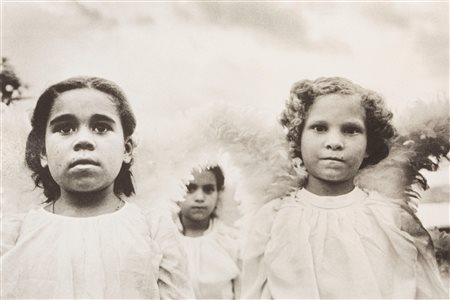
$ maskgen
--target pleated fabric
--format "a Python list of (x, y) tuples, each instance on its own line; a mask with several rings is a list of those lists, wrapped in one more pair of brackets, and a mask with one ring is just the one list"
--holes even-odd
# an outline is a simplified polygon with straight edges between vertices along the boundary
[(182, 236), (182, 243), (187, 254), (189, 265), (189, 270), (193, 288), (197, 299), (231, 299), (235, 298), (232, 281), (237, 281), (240, 273), (238, 265), (239, 248), (237, 230), (228, 226), (218, 219), (214, 217), (210, 222), (208, 230), (204, 232), (204, 235), (199, 237), (192, 237)]
[(81, 218), (64, 216), (53, 214), (42, 208), (30, 212), (19, 222), (15, 218), (4, 228), (10, 231), (3, 234), (4, 240), (2, 262), (2, 298), (61, 298), (122, 299), (139, 298), (148, 299), (171, 298), (191, 298), (193, 294), (189, 281), (184, 251), (180, 243), (177, 230), (170, 217), (158, 211), (144, 212), (134, 204), (127, 202), (121, 209), (115, 212), (98, 216)]
[(248, 241), (243, 252), (242, 298), (289, 298), (293, 299), (312, 298), (400, 298), (404, 299), (423, 298), (447, 298), (448, 292), (443, 287), (432, 251), (423, 254), (425, 247), (418, 247), (414, 237), (402, 229), (402, 200), (388, 199), (376, 193), (369, 194), (356, 187), (352, 192), (339, 196), (328, 197), (315, 195), (304, 189), (298, 190), (286, 198), (274, 200), (263, 207), (254, 218)]

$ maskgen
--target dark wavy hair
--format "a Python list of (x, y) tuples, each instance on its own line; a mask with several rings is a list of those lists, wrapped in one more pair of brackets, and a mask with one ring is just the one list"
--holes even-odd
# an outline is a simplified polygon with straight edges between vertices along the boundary
[[(118, 85), (111, 81), (96, 77), (73, 77), (55, 84), (46, 89), (38, 99), (31, 120), (32, 129), (28, 136), (26, 144), (25, 163), (32, 172), (32, 178), (36, 186), (44, 189), (44, 194), (48, 199), (43, 203), (48, 203), (57, 200), (60, 196), (60, 187), (54, 180), (51, 175), (48, 167), (42, 168), (40, 159), (41, 154), (45, 154), (45, 137), (47, 124), (50, 113), (56, 99), (65, 92), (78, 89), (93, 89), (101, 92), (109, 96), (113, 101), (117, 109), (122, 125), (124, 133), (124, 139), (131, 138), (136, 126), (136, 120), (128, 101), (124, 93)], [(133, 161), (132, 159), (129, 163), (123, 163), (118, 175), (114, 182), (114, 193), (118, 196), (122, 195), (129, 196), (135, 193), (135, 189), (133, 183), (133, 177), (130, 169)]]
[(389, 145), (396, 132), (391, 123), (393, 115), (386, 107), (382, 96), (374, 92), (364, 88), (344, 78), (338, 77), (322, 77), (313, 81), (307, 80), (303, 80), (296, 83), (292, 86), (289, 99), (286, 102), (285, 108), (282, 113), (280, 120), (283, 127), (287, 128), (287, 140), (290, 142), (291, 158), (302, 158), (301, 149), (301, 138), (308, 113), (316, 98), (326, 95), (333, 94), (357, 96), (361, 101), (361, 105), (365, 112), (365, 123), (367, 130), (367, 149), (368, 157), (364, 159), (360, 167), (361, 168), (377, 163), (389, 155)]
[(205, 170), (205, 171), (209, 171), (213, 173), (216, 179), (217, 186), (217, 190), (219, 191), (223, 191), (224, 189), (224, 182), (225, 180), (223, 172), (220, 166), (216, 165), (216, 166), (207, 167)]

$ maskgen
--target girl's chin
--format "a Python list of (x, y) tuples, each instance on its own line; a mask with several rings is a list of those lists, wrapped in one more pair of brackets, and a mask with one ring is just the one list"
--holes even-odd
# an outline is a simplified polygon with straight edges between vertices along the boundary
[(206, 212), (204, 213), (191, 213), (190, 219), (201, 222), (202, 221), (208, 220), (210, 217)]
[(315, 177), (311, 176), (310, 176), (308, 180), (308, 185), (313, 186), (317, 188), (334, 189), (341, 187), (347, 191), (348, 187), (353, 186), (353, 178), (355, 177), (350, 177), (339, 174), (327, 174), (325, 175)]
[[(78, 193), (82, 194), (89, 193), (94, 193), (103, 192), (109, 188), (107, 187), (113, 186), (111, 185), (98, 184), (88, 183), (82, 183), (84, 184), (79, 184), (65, 188), (65, 190), (71, 193)], [(111, 189), (111, 192), (113, 192), (113, 189)]]

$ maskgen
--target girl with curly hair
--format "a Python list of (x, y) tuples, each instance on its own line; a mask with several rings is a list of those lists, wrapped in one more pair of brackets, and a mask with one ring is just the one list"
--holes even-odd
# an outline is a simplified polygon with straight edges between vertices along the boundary
[(287, 139), (291, 146), (291, 158), (303, 168), (307, 177), (302, 186), (283, 198), (270, 201), (257, 212), (253, 219), (247, 243), (243, 251), (242, 297), (248, 298), (446, 298), (446, 292), (441, 283), (432, 248), (422, 245), (413, 233), (406, 230), (406, 223), (414, 223), (416, 227), (422, 228), (421, 224), (404, 204), (404, 199), (392, 199), (355, 186), (354, 179), (361, 169), (378, 163), (388, 155), (390, 142), (396, 133), (391, 123), (392, 113), (387, 110), (382, 97), (343, 78), (332, 77), (313, 80), (304, 80), (294, 84), (281, 118), (281, 123), (287, 130)]
[(135, 118), (128, 101), (120, 88), (113, 82), (98, 77), (76, 77), (62, 81), (51, 86), (39, 97), (32, 118), (32, 129), (28, 137), (26, 147), (26, 161), (36, 185), (43, 188), (46, 200), (41, 208), (29, 212), (24, 216), (3, 223), (2, 240), (2, 298), (60, 298), (130, 299), (191, 298), (193, 294), (188, 277), (185, 255), (179, 240), (177, 230), (169, 215), (154, 210), (146, 211), (127, 201), (127, 197), (135, 193), (130, 168), (132, 163), (134, 143), (132, 137), (136, 124)]

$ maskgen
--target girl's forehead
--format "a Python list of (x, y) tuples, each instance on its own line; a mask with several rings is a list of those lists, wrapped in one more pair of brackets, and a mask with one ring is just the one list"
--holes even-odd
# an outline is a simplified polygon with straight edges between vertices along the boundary
[(205, 184), (216, 184), (216, 179), (214, 174), (213, 173), (213, 172), (207, 170), (199, 171), (195, 170), (192, 174), (193, 176), (193, 180), (191, 180), (191, 183), (194, 183), (202, 185)]
[(352, 117), (365, 119), (365, 110), (361, 103), (361, 99), (359, 95), (349, 95), (333, 94), (330, 94), (317, 97), (311, 106), (308, 113), (308, 118), (320, 118), (347, 118)]
[(50, 116), (58, 114), (70, 114), (81, 115), (96, 114), (100, 113), (118, 117), (118, 111), (116, 105), (111, 96), (108, 95), (100, 91), (93, 89), (85, 88), (83, 89), (77, 89), (64, 92), (57, 97), (54, 102), (50, 112)]
[(313, 104), (318, 102), (323, 99), (325, 99), (331, 102), (348, 101), (352, 101), (358, 104), (359, 105), (361, 105), (361, 96), (358, 94), (346, 94), (334, 93), (330, 93), (332, 94), (328, 94), (317, 96), (314, 101)]

